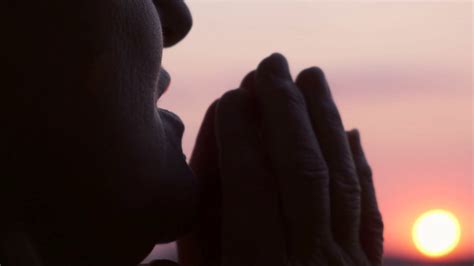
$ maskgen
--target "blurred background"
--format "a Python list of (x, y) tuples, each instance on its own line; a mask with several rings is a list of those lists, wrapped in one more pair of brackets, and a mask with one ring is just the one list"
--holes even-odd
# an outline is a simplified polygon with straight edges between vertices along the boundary
[[(194, 26), (187, 38), (176, 46), (164, 51), (163, 65), (172, 75), (171, 88), (159, 103), (160, 107), (171, 109), (181, 117), (186, 125), (184, 148), (186, 155), (190, 155), (203, 116), (209, 104), (228, 90), (236, 88), (245, 74), (256, 68), (261, 59), (274, 52), (281, 52), (287, 57), (294, 77), (304, 68), (319, 65), (325, 72), (347, 129), (358, 128), (361, 132), (364, 147), (373, 169), (379, 203), (385, 222), (385, 251), (388, 265), (437, 265), (445, 262), (451, 265), (474, 265), (474, 214), (472, 151), (472, 124), (473, 106), (472, 89), (473, 3), (469, 1), (350, 1), (322, 2), (318, 1), (238, 0), (187, 0), (194, 19)], [(449, 254), (436, 258), (423, 255), (416, 247), (412, 239), (412, 227), (419, 216), (432, 209), (444, 209), (456, 216), (461, 230), (459, 242)], [(174, 244), (156, 247), (147, 260), (154, 258), (175, 258)]]

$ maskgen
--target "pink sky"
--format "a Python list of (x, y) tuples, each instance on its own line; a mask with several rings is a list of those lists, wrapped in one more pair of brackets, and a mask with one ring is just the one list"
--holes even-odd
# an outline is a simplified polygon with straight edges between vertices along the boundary
[(188, 37), (177, 46), (164, 51), (163, 64), (172, 75), (171, 89), (158, 105), (178, 113), (186, 125), (184, 147), (186, 154), (190, 154), (203, 115), (208, 105), (227, 90), (235, 88), (246, 73), (255, 68), (261, 59), (277, 50), (288, 57), (294, 76), (305, 67), (317, 65), (325, 71), (347, 128), (357, 127), (361, 131), (365, 148), (374, 171), (379, 201), (386, 225), (386, 254), (419, 258), (410, 238), (411, 225), (421, 212), (434, 208), (445, 208), (457, 215), (462, 225), (462, 237), (459, 247), (447, 258), (461, 258), (474, 257), (472, 154), (472, 2), (456, 2), (357, 2), (273, 1), (205, 1), (193, 0), (188, 2), (194, 18), (194, 26)]

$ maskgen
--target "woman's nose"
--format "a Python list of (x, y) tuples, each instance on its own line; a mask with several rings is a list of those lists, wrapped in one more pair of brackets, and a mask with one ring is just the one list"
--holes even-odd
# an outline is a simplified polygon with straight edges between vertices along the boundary
[(157, 8), (160, 18), (162, 26), (163, 37), (163, 41), (164, 47), (169, 47), (174, 45), (183, 39), (187, 34), (190, 30), (192, 26), (192, 19), (191, 14), (187, 6), (183, 0), (152, 0)]

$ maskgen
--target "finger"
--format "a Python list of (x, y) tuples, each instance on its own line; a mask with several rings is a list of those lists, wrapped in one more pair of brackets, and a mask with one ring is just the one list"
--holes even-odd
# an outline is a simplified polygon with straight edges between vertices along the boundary
[(342, 245), (351, 245), (358, 240), (360, 220), (360, 188), (355, 167), (346, 135), (338, 110), (333, 100), (327, 83), (323, 73), (319, 68), (311, 68), (301, 72), (297, 79), (296, 83), (302, 92), (307, 103), (314, 131), (321, 146), (321, 149), (328, 166), (330, 176), (331, 196), (331, 211), (334, 238)]
[[(219, 179), (219, 172), (217, 163), (218, 161), (218, 152), (215, 129), (216, 110), (217, 108), (218, 100), (215, 100), (209, 107), (202, 122), (190, 160), (190, 165), (193, 171), (199, 178), (203, 192), (213, 192), (215, 194), (216, 190), (214, 188), (220, 188)], [(208, 195), (208, 193), (203, 194)]]
[(258, 121), (256, 122), (258, 127), (257, 131), (258, 131), (259, 138), (261, 138), (262, 132), (262, 117), (260, 111), (256, 106), (257, 106), (257, 101), (255, 93), (256, 83), (256, 70), (253, 70), (245, 76), (241, 83), (240, 88), (249, 92), (249, 93), (254, 111), (255, 119)]
[(238, 89), (226, 93), (220, 100), (217, 110), (217, 135), (220, 154), (220, 166), (222, 177), (223, 213), (222, 221), (223, 265), (284, 265), (285, 248), (278, 207), (278, 195), (275, 181), (266, 169), (262, 151), (257, 135), (257, 127), (250, 95), (246, 90)]
[(221, 254), (220, 247), (221, 233), (220, 235), (221, 211), (221, 184), (218, 166), (218, 154), (215, 130), (215, 114), (218, 101), (215, 101), (208, 109), (203, 120), (190, 161), (190, 165), (199, 182), (200, 192), (198, 219), (192, 234), (185, 237), (178, 241), (178, 253), (181, 266), (197, 266), (220, 265), (220, 260)]
[(240, 88), (242, 88), (251, 92), (252, 96), (255, 92), (255, 86), (256, 70), (252, 71), (245, 76), (241, 83)]
[(310, 123), (303, 96), (293, 83), (291, 77), (286, 59), (281, 54), (274, 54), (261, 62), (256, 72), (256, 96), (262, 118), (263, 141), (276, 177), (279, 188), (287, 238), (288, 249), (292, 256), (301, 257), (306, 257), (313, 253), (315, 248), (323, 238), (329, 237), (330, 232), (329, 189), (329, 178), (326, 165)]
[(383, 249), (383, 229), (384, 227), (381, 214), (378, 207), (371, 169), (367, 161), (361, 144), (359, 132), (357, 130), (353, 130), (347, 133), (352, 153), (356, 167), (361, 187), (361, 216), (360, 239), (362, 247), (372, 265), (382, 265)]

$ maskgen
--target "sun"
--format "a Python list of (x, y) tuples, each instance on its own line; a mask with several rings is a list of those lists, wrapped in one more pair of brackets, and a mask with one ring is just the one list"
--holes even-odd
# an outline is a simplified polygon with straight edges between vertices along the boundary
[(415, 222), (412, 229), (412, 238), (418, 250), (425, 255), (431, 257), (440, 257), (449, 254), (458, 244), (460, 239), (461, 231), (459, 223), (456, 217), (451, 213), (447, 211), (439, 209), (435, 209), (426, 212), (419, 217)]

